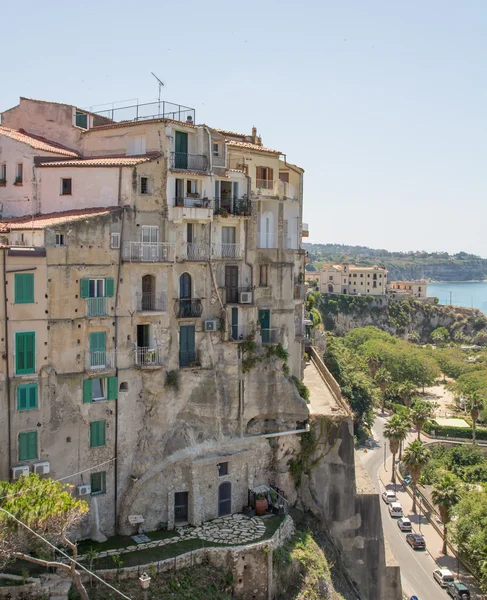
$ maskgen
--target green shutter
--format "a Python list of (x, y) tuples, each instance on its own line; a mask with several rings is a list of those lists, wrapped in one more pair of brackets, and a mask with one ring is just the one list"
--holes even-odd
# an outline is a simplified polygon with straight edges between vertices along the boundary
[(35, 373), (35, 332), (20, 332), (15, 335), (16, 366), (16, 373), (18, 374)]
[(81, 298), (88, 298), (89, 296), (89, 279), (84, 278), (80, 280), (80, 292)]
[(98, 421), (92, 421), (90, 424), (90, 447), (98, 447), (105, 446), (106, 442), (106, 420), (100, 420)]
[(91, 332), (90, 335), (90, 352), (102, 352), (106, 350), (106, 332)]
[(107, 399), (112, 400), (116, 400), (118, 397), (118, 378), (116, 377), (109, 377), (107, 380)]
[(15, 303), (34, 303), (34, 274), (30, 273), (16, 273), (14, 276), (14, 281)]
[(38, 387), (37, 383), (32, 383), (30, 384), (24, 384), (17, 386), (17, 408), (19, 411), (36, 409), (38, 406)]
[(25, 432), (19, 433), (18, 442), (19, 440), (19, 461), (32, 460), (38, 458), (38, 451), (37, 432), (36, 431), (32, 432)]
[(91, 379), (87, 379), (83, 381), (83, 403), (91, 403), (92, 401), (92, 381)]
[(25, 385), (19, 385), (17, 388), (17, 408), (19, 411), (23, 410), (27, 410), (27, 389)]
[(113, 297), (114, 295), (114, 279), (112, 278), (106, 278), (105, 281), (105, 296), (108, 297)]

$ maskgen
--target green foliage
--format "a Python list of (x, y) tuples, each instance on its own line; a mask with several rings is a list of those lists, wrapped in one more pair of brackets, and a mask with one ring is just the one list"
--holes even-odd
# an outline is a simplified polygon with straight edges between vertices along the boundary
[(271, 345), (267, 347), (267, 358), (270, 358), (274, 356), (280, 359), (280, 360), (287, 361), (289, 356), (288, 352), (284, 349), (282, 345), (280, 343), (276, 345), (275, 346)]
[(165, 389), (174, 389), (177, 393), (179, 390), (179, 384), (180, 380), (179, 377), (179, 373), (176, 369), (171, 371), (166, 372), (166, 379), (164, 385)]
[[(464, 428), (448, 426), (441, 426), (434, 422), (426, 421), (423, 426), (423, 429), (427, 434), (432, 435), (433, 430), (436, 436), (441, 437), (466, 439), (471, 440), (472, 438), (472, 428)], [(476, 440), (487, 440), (487, 429), (476, 429)]]
[(433, 344), (442, 345), (446, 344), (450, 339), (450, 334), (448, 330), (444, 327), (438, 327), (430, 334), (430, 339)]
[(390, 323), (399, 331), (404, 331), (410, 322), (411, 306), (408, 301), (404, 301), (400, 302), (395, 302), (388, 305), (388, 318)]
[(298, 391), (300, 396), (308, 403), (309, 403), (309, 398), (310, 394), (309, 390), (305, 384), (299, 380), (295, 375), (291, 377)]
[(322, 323), (322, 318), (321, 314), (317, 308), (313, 307), (309, 312), (310, 312), (312, 319), (313, 323), (313, 327), (314, 327)]
[(283, 371), (285, 375), (289, 375), (290, 371), (290, 369), (287, 363), (284, 363), (283, 366)]
[(325, 315), (329, 313), (334, 315), (343, 314), (364, 314), (370, 309), (374, 302), (374, 297), (370, 296), (343, 295), (327, 294), (319, 294), (315, 291), (314, 294), (318, 294), (318, 296), (314, 301), (314, 305), (318, 307), (322, 315)]

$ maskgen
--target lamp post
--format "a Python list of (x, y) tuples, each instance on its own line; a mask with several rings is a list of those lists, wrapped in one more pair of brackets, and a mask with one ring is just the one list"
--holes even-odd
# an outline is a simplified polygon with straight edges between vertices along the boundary
[[(422, 518), (421, 513), (421, 496), (418, 496), (419, 504), (419, 533), (421, 533), (421, 522)], [(413, 490), (413, 495), (415, 492), (415, 490)]]
[(139, 582), (143, 591), (144, 596), (144, 600), (147, 600), (148, 596), (148, 590), (150, 585), (151, 577), (149, 576), (144, 572), (139, 578)]

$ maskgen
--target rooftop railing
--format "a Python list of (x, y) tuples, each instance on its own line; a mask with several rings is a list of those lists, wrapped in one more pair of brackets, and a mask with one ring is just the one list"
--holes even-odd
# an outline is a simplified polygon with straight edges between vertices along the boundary
[(95, 114), (99, 115), (114, 122), (139, 121), (162, 118), (191, 123), (195, 123), (195, 109), (185, 106), (165, 101), (160, 101), (156, 102), (146, 103), (119, 107), (113, 107), (100, 111), (95, 111)]

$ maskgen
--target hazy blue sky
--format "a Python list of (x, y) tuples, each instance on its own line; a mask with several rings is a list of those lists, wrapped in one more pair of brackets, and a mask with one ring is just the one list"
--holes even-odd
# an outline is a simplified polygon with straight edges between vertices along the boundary
[(0, 111), (16, 104), (20, 95), (75, 104), (82, 107), (135, 98), (142, 102), (157, 100), (157, 86), (149, 72), (153, 71), (166, 82), (164, 99), (196, 107), (196, 121), (245, 133), (255, 124), (267, 146), (286, 152), (289, 160), (305, 168), (305, 219), (310, 225), (310, 241), (358, 244), (390, 249), (465, 250), (487, 256), (485, 225), (487, 221), (486, 165), (487, 151), (487, 0), (332, 0), (222, 2), (216, 0), (167, 2), (152, 0), (141, 2), (86, 0), (82, 2), (3, 2), (0, 74)]

